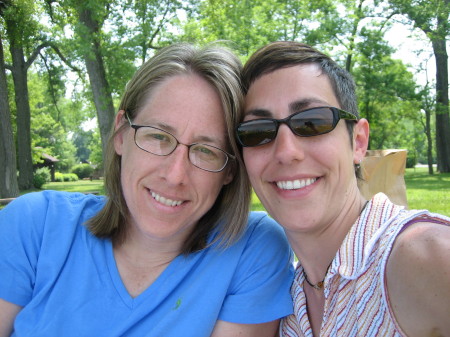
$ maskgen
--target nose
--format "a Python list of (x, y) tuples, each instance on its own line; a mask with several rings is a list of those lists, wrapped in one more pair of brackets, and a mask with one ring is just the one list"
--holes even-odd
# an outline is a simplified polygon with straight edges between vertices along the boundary
[(305, 158), (304, 146), (301, 139), (292, 132), (289, 127), (285, 124), (280, 124), (276, 139), (274, 141), (274, 155), (276, 159), (279, 163), (288, 164), (292, 163), (294, 161), (299, 161)]
[(187, 146), (180, 144), (179, 143), (175, 150), (168, 156), (164, 157), (164, 164), (162, 168), (161, 174), (169, 184), (175, 185), (179, 185), (184, 183), (189, 169), (191, 165), (188, 156), (188, 152), (189, 150)]

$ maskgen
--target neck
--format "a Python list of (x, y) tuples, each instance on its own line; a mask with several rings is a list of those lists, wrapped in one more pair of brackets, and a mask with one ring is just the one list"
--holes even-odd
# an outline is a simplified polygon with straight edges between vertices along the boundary
[(117, 260), (117, 256), (120, 256), (121, 259), (131, 266), (142, 268), (151, 268), (170, 263), (175, 257), (179, 255), (179, 251), (160, 251), (157, 247), (153, 248), (146, 246), (142, 248), (130, 242), (125, 242), (119, 245), (115, 244), (113, 248)]
[(131, 236), (127, 236), (126, 240), (122, 243), (113, 245), (115, 253), (119, 253), (122, 257), (127, 259), (129, 263), (138, 266), (146, 266), (144, 265), (152, 266), (167, 263), (173, 260), (176, 256), (180, 255), (181, 249), (181, 244), (158, 240), (153, 240), (143, 237), (134, 238)]
[(113, 245), (114, 256), (119, 274), (124, 285), (131, 297), (136, 297), (148, 288), (159, 276), (165, 269), (179, 254), (179, 249), (170, 250), (160, 245), (143, 244), (138, 241), (133, 241), (129, 238), (122, 243)]
[(145, 234), (135, 230), (134, 226), (130, 226), (124, 241), (120, 243), (116, 242), (113, 243), (113, 247), (115, 255), (120, 255), (121, 260), (126, 262), (131, 266), (139, 268), (151, 268), (170, 263), (176, 257), (181, 253), (182, 241), (171, 238), (163, 239), (146, 235)]
[(352, 202), (348, 207), (344, 207), (342, 212), (337, 216), (333, 222), (322, 227), (319, 231), (301, 232), (286, 231), (287, 236), (293, 250), (299, 261), (304, 269), (310, 283), (315, 284), (323, 280), (331, 263), (342, 244), (346, 236), (358, 217), (366, 202), (363, 198), (358, 196)]

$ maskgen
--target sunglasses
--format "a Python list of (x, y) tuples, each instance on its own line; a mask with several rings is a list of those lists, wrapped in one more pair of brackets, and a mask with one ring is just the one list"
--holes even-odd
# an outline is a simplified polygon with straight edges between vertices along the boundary
[(353, 114), (334, 107), (316, 107), (302, 111), (297, 112), (283, 119), (279, 119), (265, 118), (252, 120), (240, 123), (236, 130), (238, 142), (244, 147), (253, 147), (263, 145), (273, 141), (276, 137), (280, 124), (286, 124), (295, 135), (303, 137), (310, 137), (325, 134), (333, 131), (340, 119), (357, 121), (359, 119)]

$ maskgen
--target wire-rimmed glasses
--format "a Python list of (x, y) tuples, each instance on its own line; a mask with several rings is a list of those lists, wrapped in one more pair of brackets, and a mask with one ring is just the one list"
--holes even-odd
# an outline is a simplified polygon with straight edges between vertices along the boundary
[(191, 163), (198, 168), (210, 172), (219, 172), (223, 170), (230, 159), (234, 160), (234, 156), (217, 147), (211, 145), (200, 143), (184, 144), (178, 141), (176, 137), (170, 133), (162, 129), (151, 126), (133, 124), (127, 115), (127, 119), (130, 125), (135, 131), (134, 139), (136, 146), (145, 151), (160, 156), (168, 156), (181, 144), (188, 147), (188, 156)]

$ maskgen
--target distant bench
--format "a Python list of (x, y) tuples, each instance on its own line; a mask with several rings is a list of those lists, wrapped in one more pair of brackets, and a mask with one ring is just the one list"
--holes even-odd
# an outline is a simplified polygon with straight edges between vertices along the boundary
[[(0, 198), (0, 205), (6, 205), (15, 199), (16, 198)], [(99, 193), (99, 191), (85, 191), (87, 192), (83, 192), (81, 193), (87, 194), (91, 194), (98, 195)]]
[(5, 205), (14, 200), (16, 198), (2, 198), (4, 199), (0, 199), (0, 205)]

